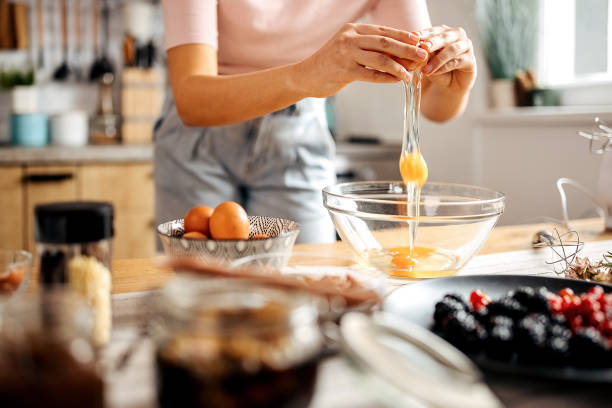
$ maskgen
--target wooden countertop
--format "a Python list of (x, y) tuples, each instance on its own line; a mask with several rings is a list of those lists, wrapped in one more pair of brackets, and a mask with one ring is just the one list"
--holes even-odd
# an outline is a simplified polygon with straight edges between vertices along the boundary
[(19, 165), (32, 165), (67, 164), (90, 162), (98, 163), (125, 162), (151, 162), (153, 159), (153, 144), (133, 145), (118, 144), (116, 145), (89, 145), (81, 147), (64, 147), (56, 146), (34, 147), (18, 147), (14, 146), (0, 147), (0, 166)]
[[(133, 259), (115, 260), (112, 267), (113, 277), (113, 293), (120, 293), (144, 291), (153, 289), (160, 286), (172, 274), (169, 270), (156, 266), (155, 258), (144, 258), (140, 259)], [(486, 254), (526, 249), (530, 248), (530, 243), (535, 232), (541, 230), (553, 230), (554, 224), (527, 224), (523, 225), (496, 227), (491, 233), (488, 239), (478, 254)], [(612, 240), (612, 231), (604, 231), (603, 221), (599, 219), (586, 219), (573, 222), (571, 226), (580, 234), (581, 240), (585, 241)], [(320, 254), (339, 255), (350, 255), (350, 249), (342, 242), (326, 244), (304, 244), (295, 246), (295, 252), (311, 252)]]

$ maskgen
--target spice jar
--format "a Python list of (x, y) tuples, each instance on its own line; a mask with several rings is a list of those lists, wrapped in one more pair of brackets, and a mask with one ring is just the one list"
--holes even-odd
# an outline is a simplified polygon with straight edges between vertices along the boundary
[(89, 407), (96, 408), (104, 408), (104, 384), (96, 365), (95, 352), (91, 342), (91, 311), (84, 302), (67, 291), (43, 294), (34, 299), (25, 297), (5, 303), (0, 311), (0, 406), (30, 408), (38, 407), (55, 408)]
[(259, 286), (251, 282), (225, 279), (205, 279), (189, 275), (178, 275), (164, 287), (155, 302), (155, 317), (150, 327), (156, 346), (156, 358), (159, 407), (187, 407), (308, 407), (315, 384), (318, 362), (323, 346), (323, 339), (318, 326), (318, 312), (310, 296)]
[(40, 205), (35, 208), (36, 227), (35, 232), (39, 262), (39, 285), (43, 291), (63, 286), (67, 286), (85, 298), (92, 308), (94, 317), (93, 334), (94, 341), (100, 346), (108, 342), (111, 328), (111, 278), (110, 269), (112, 238), (114, 233), (113, 224), (113, 208), (110, 203), (98, 202), (64, 202)]

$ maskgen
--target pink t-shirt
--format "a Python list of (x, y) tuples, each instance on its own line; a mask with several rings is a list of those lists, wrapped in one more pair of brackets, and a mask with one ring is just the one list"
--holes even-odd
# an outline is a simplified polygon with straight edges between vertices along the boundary
[(347, 22), (354, 22), (368, 14), (371, 23), (388, 26), (413, 32), (431, 25), (425, 0), (162, 0), (165, 26), (165, 48), (169, 49), (182, 44), (199, 43), (209, 44), (218, 50), (219, 74), (243, 73), (293, 63), (311, 55), (324, 44)]

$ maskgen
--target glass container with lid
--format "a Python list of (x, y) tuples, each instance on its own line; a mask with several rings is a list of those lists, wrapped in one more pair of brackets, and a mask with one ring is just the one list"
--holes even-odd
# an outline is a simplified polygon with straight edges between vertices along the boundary
[(38, 205), (35, 209), (35, 233), (39, 263), (39, 286), (44, 290), (67, 286), (85, 298), (93, 309), (94, 318), (93, 335), (95, 342), (99, 345), (106, 344), (110, 336), (111, 322), (111, 275), (110, 271), (112, 240), (114, 233), (112, 204), (103, 202), (86, 202), (66, 202)]
[(319, 329), (316, 303), (311, 296), (261, 286), (247, 280), (217, 279), (204, 279), (185, 274), (177, 276), (164, 287), (155, 302), (155, 316), (151, 324), (151, 332), (155, 340), (159, 406), (164, 407), (176, 406), (195, 407), (213, 406), (218, 407), (248, 406), (253, 407), (308, 407), (315, 384), (318, 362), (323, 350), (323, 338)]
[(100, 408), (104, 407), (104, 385), (96, 363), (96, 355), (91, 340), (91, 312), (83, 300), (66, 290), (44, 292), (35, 298), (24, 297), (3, 302), (0, 312), (0, 407), (60, 407), (64, 408), (77, 407), (85, 407)]

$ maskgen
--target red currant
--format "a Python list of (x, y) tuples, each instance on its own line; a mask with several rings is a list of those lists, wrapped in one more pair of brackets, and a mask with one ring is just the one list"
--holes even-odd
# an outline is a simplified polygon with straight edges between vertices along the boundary
[(580, 310), (582, 314), (589, 314), (596, 311), (599, 311), (601, 308), (600, 304), (594, 299), (590, 297), (585, 297), (587, 298), (582, 298), (582, 302)]
[(559, 291), (559, 296), (563, 297), (567, 295), (569, 296), (573, 296), (574, 295), (574, 291), (570, 288), (564, 288)]
[(563, 312), (562, 307), (562, 303), (561, 298), (560, 298), (556, 296), (555, 297), (551, 297), (548, 302), (549, 304), (549, 308), (553, 314), (559, 314)]
[(470, 301), (472, 305), (473, 309), (478, 310), (488, 305), (491, 301), (491, 299), (482, 290), (478, 289), (473, 291), (472, 291), (470, 295)]
[(612, 321), (610, 320), (606, 320), (603, 325), (602, 330), (603, 334), (608, 337), (612, 337)]
[(593, 295), (597, 298), (604, 296), (604, 291), (602, 287), (600, 286), (593, 286), (588, 290), (588, 294)]
[(601, 327), (605, 321), (605, 316), (603, 312), (599, 311), (594, 311), (589, 317), (589, 323), (593, 326), (597, 328)]
[(571, 327), (573, 332), (575, 332), (582, 327), (583, 321), (583, 320), (582, 316), (578, 315), (571, 319), (570, 324)]

